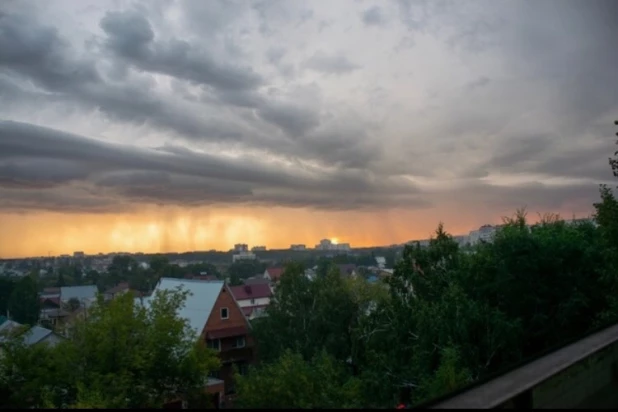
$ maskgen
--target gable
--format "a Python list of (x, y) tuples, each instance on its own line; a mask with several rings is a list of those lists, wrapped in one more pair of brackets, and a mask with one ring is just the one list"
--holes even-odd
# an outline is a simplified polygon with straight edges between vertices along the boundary
[[(202, 334), (203, 337), (208, 333), (219, 330), (226, 329), (231, 329), (238, 330), (243, 329), (249, 332), (250, 326), (248, 319), (245, 316), (228, 287), (224, 285), (214, 305)], [(228, 319), (221, 319), (221, 308), (227, 308), (228, 314)]]

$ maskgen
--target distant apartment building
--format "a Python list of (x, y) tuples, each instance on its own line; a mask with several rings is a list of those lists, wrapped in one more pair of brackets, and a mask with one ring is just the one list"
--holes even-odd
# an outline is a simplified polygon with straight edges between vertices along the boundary
[(247, 252), (249, 251), (248, 246), (247, 244), (235, 244), (234, 247), (233, 251), (239, 253), (243, 252)]
[(73, 253), (73, 257), (77, 259), (83, 259), (85, 257), (85, 253), (82, 251), (76, 251)]
[(290, 247), (291, 250), (294, 251), (304, 251), (306, 250), (306, 246), (303, 244), (292, 244)]
[(348, 243), (339, 243), (335, 245), (334, 246), (334, 250), (341, 251), (350, 251), (351, 249), (350, 244)]
[(330, 239), (322, 239), (315, 247), (315, 249), (320, 250), (332, 250), (332, 247), (333, 245)]
[(253, 252), (258, 252), (265, 251), (267, 250), (266, 246), (255, 246), (251, 248), (252, 253)]
[(246, 260), (255, 260), (257, 256), (253, 253), (246, 251), (241, 251), (238, 253), (233, 255), (232, 258), (233, 262), (236, 262)]
[(322, 239), (319, 244), (315, 246), (316, 251), (317, 250), (334, 251), (350, 251), (351, 249), (350, 244), (348, 243), (332, 243), (332, 241), (328, 239)]

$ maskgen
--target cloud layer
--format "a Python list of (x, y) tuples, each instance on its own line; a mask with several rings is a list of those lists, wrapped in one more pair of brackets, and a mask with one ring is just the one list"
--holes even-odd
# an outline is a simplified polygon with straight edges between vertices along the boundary
[(58, 1), (51, 4), (34, 1), (7, 2), (0, 11), (0, 209), (6, 212), (47, 211), (107, 213), (136, 211), (143, 205), (203, 206), (208, 205), (276, 206), (330, 210), (431, 209), (445, 202), (513, 209), (526, 203), (540, 210), (590, 204), (597, 183), (612, 179), (606, 160), (612, 149), (612, 120), (618, 113), (618, 56), (615, 50), (617, 5), (614, 1), (470, 1), (340, 1), (332, 5), (281, 1)]

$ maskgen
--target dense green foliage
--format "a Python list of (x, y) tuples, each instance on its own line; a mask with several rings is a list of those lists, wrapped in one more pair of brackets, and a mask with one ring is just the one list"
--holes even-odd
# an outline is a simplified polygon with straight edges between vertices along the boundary
[(10, 314), (12, 319), (22, 324), (35, 325), (39, 318), (39, 306), (38, 287), (36, 281), (30, 276), (25, 276), (18, 281), (12, 288), (7, 304), (6, 308)]
[(155, 295), (148, 308), (135, 304), (132, 294), (126, 294), (108, 303), (101, 301), (90, 309), (85, 320), (77, 323), (67, 339), (52, 347), (45, 344), (24, 346), (20, 331), (3, 344), (3, 351), (0, 362), (0, 407), (25, 408), (29, 407), (124, 408), (159, 407), (181, 395), (196, 398), (203, 392), (205, 378), (209, 372), (218, 368), (218, 360), (214, 352), (199, 343), (185, 321), (176, 317), (178, 307), (183, 304), (186, 292), (167, 292)]
[[(240, 380), (238, 388), (242, 406), (261, 407), (267, 401), (257, 392), (264, 390), (260, 382), (268, 377), (282, 394), (296, 394), (286, 398), (288, 407), (329, 407), (328, 396), (307, 404), (315, 388), (298, 385), (316, 366), (316, 357), (347, 370), (347, 377), (338, 374), (335, 386), (348, 396), (345, 402), (370, 407), (388, 407), (399, 401), (418, 403), (451, 391), (588, 332), (593, 328), (618, 321), (618, 204), (611, 190), (601, 187), (601, 203), (595, 204), (597, 225), (591, 222), (567, 222), (549, 214), (536, 225), (528, 225), (523, 210), (507, 220), (490, 244), (483, 242), (464, 251), (440, 225), (428, 247), (407, 246), (386, 288), (371, 284), (375, 290), (358, 293), (361, 282), (342, 279), (334, 270), (312, 282), (302, 275), (302, 266), (288, 265), (266, 317), (256, 322), (254, 329), (263, 363)], [(295, 364), (296, 377), (289, 368)]]

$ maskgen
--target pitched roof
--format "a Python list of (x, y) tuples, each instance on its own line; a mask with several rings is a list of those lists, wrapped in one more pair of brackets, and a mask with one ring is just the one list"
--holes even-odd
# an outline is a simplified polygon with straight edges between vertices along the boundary
[(93, 299), (97, 296), (98, 290), (96, 285), (88, 285), (84, 286), (65, 286), (60, 288), (60, 294), (61, 300), (66, 301), (75, 298), (80, 301)]
[(229, 287), (229, 289), (236, 300), (240, 300), (255, 299), (262, 298), (271, 297), (272, 291), (268, 284), (255, 284), (251, 285), (245, 285), (235, 286)]
[(271, 280), (276, 281), (280, 278), (284, 271), (284, 268), (280, 267), (272, 267), (266, 269)]
[(41, 305), (42, 305), (48, 302), (52, 303), (57, 306), (60, 306), (60, 297), (41, 297), (39, 298)]
[[(45, 338), (49, 335), (53, 333), (51, 330), (35, 325), (28, 330), (24, 335), (24, 343), (27, 345), (32, 345), (39, 342)], [(0, 335), (4, 332), (9, 332), (14, 329), (19, 327), (23, 325), (16, 322), (8, 320), (0, 325)], [(0, 336), (0, 340), (1, 341), (7, 338)]]
[[(165, 278), (161, 278), (154, 291), (152, 296), (158, 291), (162, 291), (167, 290), (172, 291), (180, 287), (189, 292), (183, 307), (177, 313), (178, 316), (187, 320), (191, 328), (199, 335), (205, 326), (216, 301), (224, 285), (224, 281), (207, 281), (187, 279)], [(144, 298), (144, 304), (149, 303), (152, 298)]]

